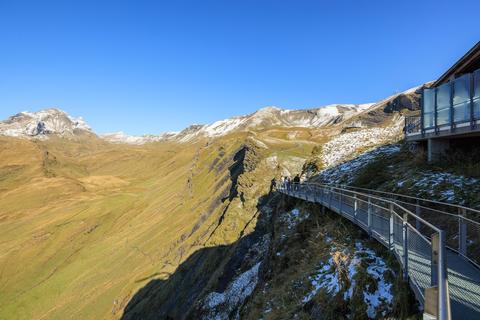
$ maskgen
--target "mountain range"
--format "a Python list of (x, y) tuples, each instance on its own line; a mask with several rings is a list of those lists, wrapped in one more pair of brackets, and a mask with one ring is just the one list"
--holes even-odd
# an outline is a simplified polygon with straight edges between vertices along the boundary
[[(193, 125), (179, 132), (167, 132), (159, 135), (147, 134), (140, 136), (132, 136), (121, 132), (110, 133), (98, 135), (104, 140), (115, 143), (142, 144), (150, 142), (167, 141), (187, 142), (197, 138), (214, 138), (234, 132), (254, 130), (277, 127), (292, 128), (316, 128), (329, 127), (351, 118), (377, 105), (373, 103), (356, 105), (352, 104), (336, 104), (313, 109), (295, 110), (290, 110), (273, 107), (265, 107), (251, 114), (217, 121), (211, 124), (203, 125)], [(21, 112), (5, 120), (0, 122), (0, 135), (28, 138), (39, 138), (44, 139), (51, 135), (66, 137), (71, 137), (76, 134), (94, 134), (90, 126), (81, 118), (74, 118), (58, 108), (50, 108), (35, 112)]]

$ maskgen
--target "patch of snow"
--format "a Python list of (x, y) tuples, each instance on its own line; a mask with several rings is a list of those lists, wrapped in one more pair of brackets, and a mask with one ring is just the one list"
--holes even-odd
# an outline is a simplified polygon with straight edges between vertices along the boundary
[(353, 159), (331, 168), (324, 170), (319, 173), (318, 179), (325, 183), (330, 184), (348, 184), (352, 182), (358, 169), (364, 166), (380, 156), (390, 155), (399, 152), (401, 147), (397, 144), (393, 144), (379, 147), (371, 151), (368, 151)]
[(258, 274), (261, 263), (260, 261), (250, 269), (239, 275), (227, 288), (223, 293), (212, 292), (208, 294), (204, 300), (203, 309), (207, 314), (205, 318), (208, 319), (214, 319), (225, 320), (229, 319), (230, 314), (242, 304), (247, 297), (251, 295), (257, 284), (258, 280)]
[(412, 183), (412, 188), (420, 190), (425, 193), (430, 197), (439, 201), (443, 201), (451, 203), (465, 204), (465, 199), (462, 194), (465, 190), (469, 190), (469, 192), (480, 192), (480, 180), (443, 172), (423, 172), (415, 176), (411, 177)]
[(299, 223), (303, 221), (309, 217), (309, 213), (305, 213), (301, 214), (299, 210), (295, 208), (295, 209), (292, 210), (286, 213), (281, 217), (281, 221), (286, 224), (288, 230), (291, 230), (295, 228)]
[(337, 294), (340, 290), (339, 277), (339, 273), (335, 266), (334, 259), (330, 258), (327, 262), (321, 266), (316, 275), (309, 277), (312, 289), (302, 300), (303, 304), (309, 302), (320, 290), (324, 288), (329, 294), (333, 295)]
[(377, 309), (381, 304), (386, 303), (387, 305), (391, 305), (393, 300), (392, 287), (392, 283), (385, 280), (385, 273), (390, 272), (390, 268), (386, 264), (383, 258), (377, 256), (373, 250), (364, 248), (360, 242), (356, 242), (357, 249), (355, 255), (356, 258), (363, 254), (367, 254), (367, 259), (371, 261), (366, 271), (370, 276), (376, 280), (377, 288), (375, 292), (371, 293), (369, 292), (369, 288), (363, 291), (364, 301), (367, 305), (367, 313), (370, 318), (376, 318)]
[[(381, 305), (387, 307), (383, 311), (382, 317), (387, 309), (391, 308), (393, 299), (392, 288), (393, 284), (385, 279), (385, 274), (394, 272), (387, 266), (387, 263), (372, 250), (364, 247), (361, 242), (357, 241), (355, 247), (353, 254), (349, 254), (348, 251), (344, 251), (342, 255), (350, 255), (350, 259), (342, 259), (347, 264), (343, 266), (347, 270), (349, 282), (344, 282), (340, 281), (340, 270), (333, 256), (336, 249), (332, 247), (330, 250), (332, 257), (317, 270), (314, 275), (309, 277), (311, 289), (302, 299), (302, 304), (309, 303), (320, 290), (324, 289), (329, 295), (334, 296), (344, 289), (343, 298), (347, 301), (351, 299), (355, 288), (357, 284), (355, 280), (358, 270), (361, 266), (364, 260), (368, 262), (366, 273), (376, 281), (377, 287), (374, 292), (370, 292), (369, 287), (363, 288), (363, 295), (364, 301), (367, 306), (367, 316), (370, 318), (376, 318), (378, 309)], [(343, 287), (348, 283), (350, 287)]]
[(361, 153), (372, 150), (380, 145), (391, 143), (401, 136), (402, 129), (398, 126), (393, 126), (395, 127), (365, 129), (353, 132), (340, 134), (325, 144), (322, 149), (322, 159), (325, 168), (330, 168), (351, 159)]

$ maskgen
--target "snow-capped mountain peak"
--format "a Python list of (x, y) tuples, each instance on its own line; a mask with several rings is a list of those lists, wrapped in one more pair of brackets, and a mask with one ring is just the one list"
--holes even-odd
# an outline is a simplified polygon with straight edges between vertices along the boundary
[(36, 137), (43, 138), (50, 134), (54, 134), (62, 136), (74, 135), (74, 133), (81, 131), (91, 132), (91, 129), (85, 121), (81, 117), (77, 118), (72, 117), (62, 110), (55, 108), (50, 108), (35, 112), (24, 111), (12, 116), (6, 120), (0, 122), (0, 135), (3, 135), (17, 137)]

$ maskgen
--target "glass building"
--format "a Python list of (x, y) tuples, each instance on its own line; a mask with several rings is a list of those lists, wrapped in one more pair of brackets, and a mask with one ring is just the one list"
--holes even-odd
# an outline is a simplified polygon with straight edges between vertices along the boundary
[(420, 142), (427, 142), (429, 155), (429, 159), (432, 159), (432, 151), (444, 152), (453, 138), (476, 136), (480, 135), (480, 42), (479, 42), (430, 86), (422, 89), (421, 96), (421, 109), (419, 115), (407, 116), (405, 120), (405, 132), (407, 141)]

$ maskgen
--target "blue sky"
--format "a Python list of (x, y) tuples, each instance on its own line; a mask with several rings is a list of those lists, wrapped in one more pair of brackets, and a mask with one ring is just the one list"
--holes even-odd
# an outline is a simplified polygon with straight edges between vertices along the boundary
[(333, 103), (363, 103), (376, 101), (394, 93), (436, 78), (480, 39), (480, 30), (477, 25), (480, 1), (344, 1), (278, 1), (247, 0), (189, 1), (47, 1), (0, 0), (0, 119), (5, 118), (20, 111), (34, 111), (55, 105), (75, 116), (82, 116), (98, 132), (124, 131), (130, 134), (156, 133), (181, 129), (192, 123), (207, 123), (235, 115), (246, 114), (269, 104), (285, 108), (307, 108)]

